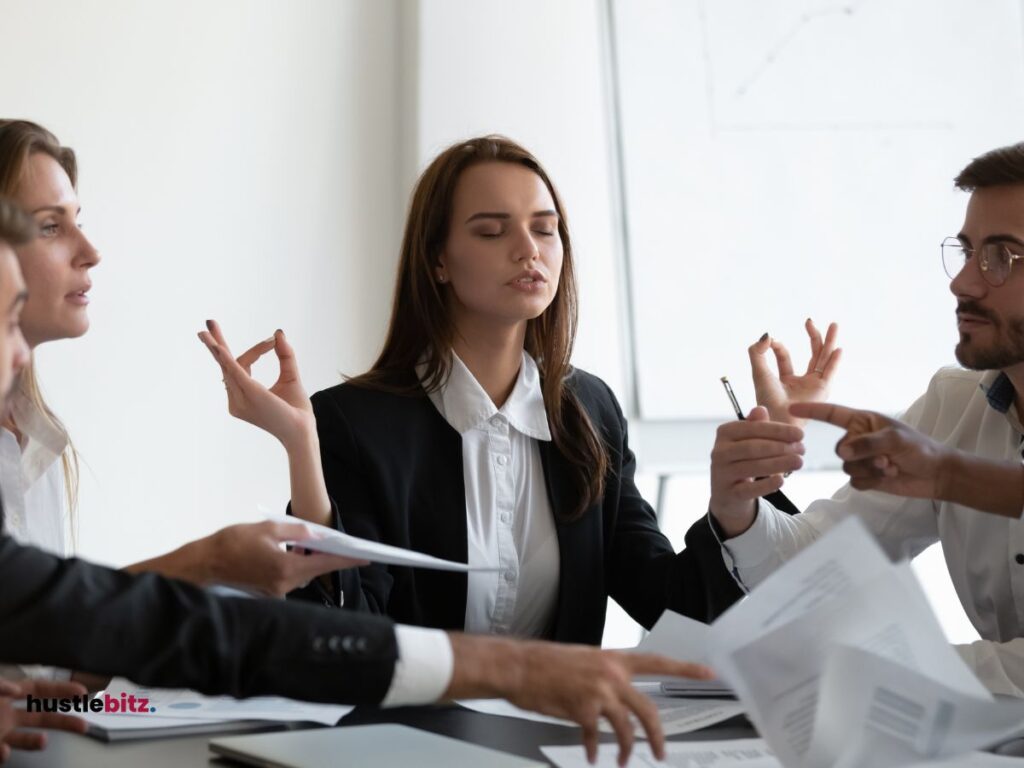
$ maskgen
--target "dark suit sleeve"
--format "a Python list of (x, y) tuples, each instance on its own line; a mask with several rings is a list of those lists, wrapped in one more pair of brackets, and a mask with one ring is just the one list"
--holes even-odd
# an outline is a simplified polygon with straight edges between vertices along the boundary
[(225, 694), (237, 697), (272, 694), (317, 701), (358, 704), (380, 702), (389, 687), (398, 652), (392, 623), (384, 618), (333, 611), (276, 600), (215, 597), (204, 590), (153, 574), (133, 575), (77, 560), (64, 560), (0, 536), (0, 659), (10, 663), (54, 665), (104, 675), (121, 675), (147, 686), (191, 688), (207, 694)]
[[(370, 483), (361, 462), (355, 439), (340, 407), (326, 393), (318, 393), (311, 399), (316, 420), (326, 487), (332, 506), (332, 524), (337, 530), (373, 541), (381, 541), (386, 538), (380, 527), (380, 516), (376, 511)], [(366, 566), (332, 573), (330, 591), (319, 578), (305, 588), (293, 592), (290, 596), (323, 604), (377, 614), (386, 614), (393, 579), (386, 565), (372, 563)]]
[(635, 457), (628, 444), (628, 430), (626, 420), (613, 394), (605, 386), (619, 423), (620, 445), (610, 445), (612, 463), (622, 462), (619, 476), (610, 480), (618, 484), (617, 513), (608, 561), (609, 594), (637, 621), (649, 629), (666, 608), (702, 621), (711, 621), (744, 594), (724, 566), (719, 548), (711, 530), (696, 523), (686, 535), (686, 548), (677, 554), (659, 528), (655, 512), (639, 493), (634, 480), (636, 465)]

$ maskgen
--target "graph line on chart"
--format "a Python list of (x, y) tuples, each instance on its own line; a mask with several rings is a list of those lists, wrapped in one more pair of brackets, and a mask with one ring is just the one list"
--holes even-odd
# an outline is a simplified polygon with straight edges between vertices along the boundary
[[(938, 120), (855, 120), (779, 121), (723, 121), (719, 117), (713, 50), (706, 0), (698, 0), (698, 18), (703, 49), (702, 54), (705, 73), (705, 95), (712, 133), (773, 132), (862, 132), (921, 131), (950, 131), (955, 129), (954, 122)], [(728, 98), (739, 100), (746, 96), (752, 88), (778, 61), (795, 40), (824, 19), (837, 16), (853, 17), (869, 0), (852, 0), (847, 2), (804, 12), (766, 48), (755, 67), (734, 87), (728, 89)]]

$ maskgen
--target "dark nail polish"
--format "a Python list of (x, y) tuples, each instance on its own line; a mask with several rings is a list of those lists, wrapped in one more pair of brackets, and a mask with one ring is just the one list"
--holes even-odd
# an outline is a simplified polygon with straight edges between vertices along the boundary
[(763, 342), (768, 339), (769, 335), (766, 331), (761, 337), (760, 336), (759, 342)]

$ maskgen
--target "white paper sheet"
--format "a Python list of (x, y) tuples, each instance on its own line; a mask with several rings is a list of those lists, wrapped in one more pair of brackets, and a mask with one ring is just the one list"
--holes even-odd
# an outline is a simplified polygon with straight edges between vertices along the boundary
[[(737, 740), (705, 742), (671, 742), (666, 745), (667, 754), (664, 762), (656, 762), (646, 744), (637, 744), (626, 768), (655, 768), (659, 766), (671, 766), (675, 768), (781, 768), (781, 763), (773, 756), (762, 739), (739, 739)], [(973, 752), (953, 758), (908, 764), (905, 768), (1022, 768), (1024, 760), (980, 752)], [(544, 755), (560, 768), (593, 768), (587, 761), (582, 747), (552, 746), (541, 748)], [(618, 768), (617, 758), (618, 748), (612, 744), (600, 744), (597, 768)]]
[[(659, 654), (678, 661), (708, 664), (708, 639), (710, 628), (705, 624), (669, 610), (665, 610), (652, 629), (632, 652)], [(666, 678), (659, 676), (639, 676), (638, 680), (656, 680), (665, 682), (665, 693), (680, 696), (732, 696), (733, 690), (721, 679), (695, 680), (684, 678)]]
[(708, 631), (711, 665), (734, 687), (756, 726), (783, 765), (795, 768), (894, 768), (926, 759), (955, 758), (1019, 732), (1024, 722), (1024, 702), (996, 702), (947, 641), (908, 563), (892, 565), (858, 519), (850, 518), (773, 574), (747, 600), (733, 608)]
[[(657, 706), (664, 731), (667, 736), (693, 732), (731, 718), (743, 713), (743, 706), (735, 700), (687, 699), (660, 694), (658, 686), (640, 683), (636, 687), (651, 698)], [(504, 700), (498, 699), (482, 700), (464, 700), (456, 702), (471, 710), (487, 714), (511, 717), (572, 727), (579, 727), (573, 722), (521, 709)], [(601, 720), (600, 729), (605, 732), (613, 732), (611, 725)], [(646, 735), (638, 725), (636, 735), (642, 738)]]
[[(672, 766), (676, 768), (731, 768), (782, 768), (762, 739), (737, 739), (725, 741), (704, 741), (670, 742), (666, 744), (666, 761), (656, 762), (647, 743), (636, 743), (626, 768), (655, 768), (659, 766)], [(591, 768), (582, 746), (547, 746), (541, 748), (542, 753), (560, 768)], [(618, 745), (603, 742), (599, 747), (597, 768), (618, 768)]]
[[(927, 759), (943, 759), (1002, 742), (1024, 731), (1024, 700), (997, 700), (988, 695), (978, 696), (947, 686), (927, 675), (862, 649), (840, 646), (829, 655), (820, 684), (819, 703), (812, 742), (804, 761), (808, 768), (889, 768)], [(850, 723), (864, 724), (850, 739)]]
[[(734, 651), (726, 663), (715, 659), (714, 663), (738, 678), (732, 682), (741, 686), (753, 720), (785, 765), (799, 766), (813, 734), (819, 695), (820, 676), (830, 655), (840, 644), (864, 648), (914, 670), (940, 670), (944, 680), (959, 691), (982, 698), (991, 698), (944, 637), (908, 564), (903, 564), (853, 589), (756, 638)], [(846, 727), (852, 730), (861, 726), (847, 720)]]
[(482, 571), (498, 571), (497, 567), (471, 566), (467, 564), (446, 560), (410, 550), (367, 540), (343, 533), (331, 528), (285, 516), (274, 515), (270, 518), (278, 522), (296, 523), (302, 521), (312, 534), (309, 538), (288, 543), (298, 547), (378, 563), (459, 572)]
[(146, 715), (138, 716), (140, 720), (153, 721), (162, 717), (208, 720), (263, 720), (293, 722), (312, 722), (327, 725), (334, 725), (355, 707), (344, 705), (330, 705), (305, 702), (279, 697), (254, 697), (241, 700), (226, 696), (205, 696), (190, 690), (145, 688), (122, 678), (115, 678), (106, 689), (105, 694), (120, 701), (121, 693), (147, 698), (151, 707), (155, 707), (155, 711)]
[(91, 713), (77, 715), (90, 724), (106, 730), (115, 731), (147, 730), (164, 728), (168, 729), (181, 728), (219, 722), (232, 722), (233, 718), (198, 718), (129, 714), (115, 714)]
[(821, 604), (854, 590), (860, 585), (890, 571), (891, 563), (858, 518), (850, 517), (832, 528), (826, 535), (773, 573), (754, 589), (750, 596), (735, 605), (712, 625), (707, 641), (714, 650), (710, 663), (719, 675), (735, 685), (727, 669), (732, 652), (751, 639), (804, 614)]

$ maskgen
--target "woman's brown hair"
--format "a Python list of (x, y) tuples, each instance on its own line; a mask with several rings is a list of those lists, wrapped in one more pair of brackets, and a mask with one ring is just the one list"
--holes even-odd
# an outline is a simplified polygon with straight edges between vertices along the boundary
[[(414, 189), (404, 233), (389, 328), (381, 354), (368, 372), (348, 380), (354, 385), (417, 396), (440, 387), (450, 374), (455, 328), (444, 293), (434, 276), (449, 233), (455, 189), (462, 174), (473, 165), (489, 162), (510, 163), (528, 168), (543, 180), (554, 201), (563, 253), (559, 287), (552, 302), (539, 317), (528, 321), (524, 348), (536, 361), (541, 374), (543, 398), (553, 442), (571, 465), (578, 502), (568, 519), (576, 519), (603, 496), (608, 459), (606, 448), (567, 380), (572, 370), (570, 362), (577, 322), (577, 291), (571, 243), (564, 208), (551, 179), (536, 158), (525, 149), (503, 136), (490, 135), (459, 142), (444, 150), (421, 175)], [(414, 374), (417, 364), (425, 363), (422, 386)]]
[[(53, 158), (66, 172), (73, 186), (77, 187), (77, 161), (73, 149), (61, 145), (52, 133), (38, 124), (24, 120), (0, 119), (0, 195), (14, 199), (23, 178), (29, 158), (34, 154), (43, 153)], [(33, 356), (19, 375), (18, 391), (31, 402), (50, 424), (62, 434), (67, 441), (67, 446), (61, 457), (65, 483), (65, 494), (71, 521), (72, 543), (77, 539), (75, 528), (75, 511), (77, 507), (79, 479), (79, 459), (67, 430), (61, 421), (45, 402), (38, 381)]]

